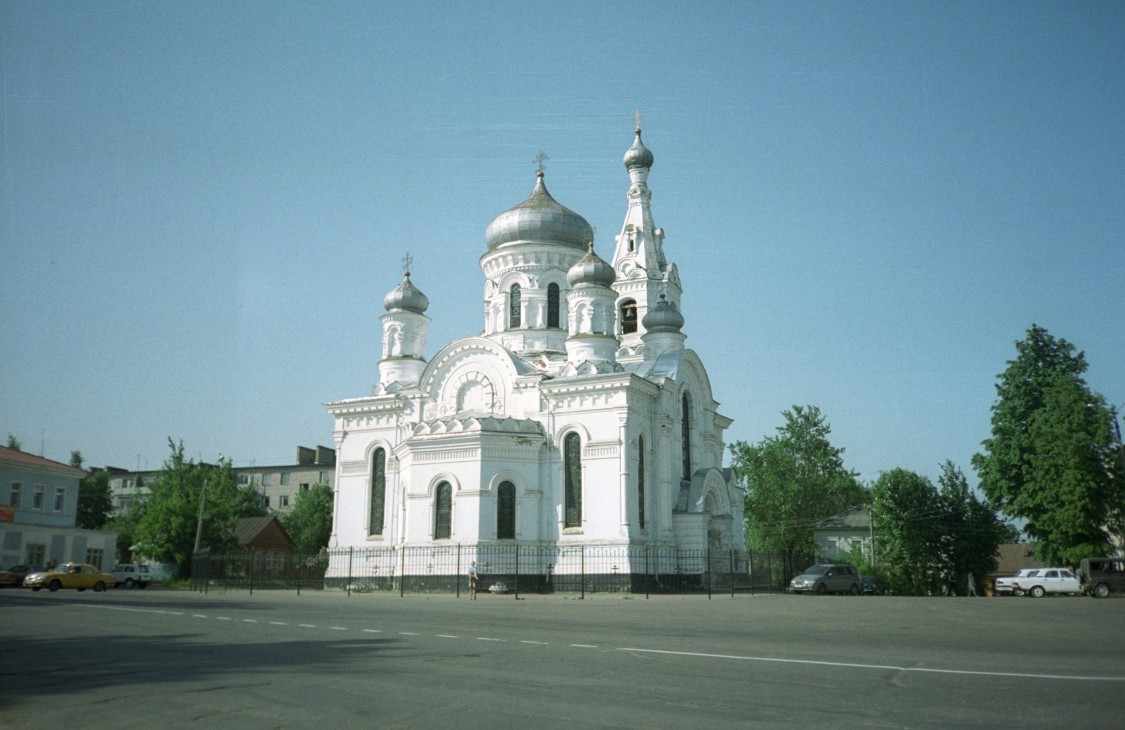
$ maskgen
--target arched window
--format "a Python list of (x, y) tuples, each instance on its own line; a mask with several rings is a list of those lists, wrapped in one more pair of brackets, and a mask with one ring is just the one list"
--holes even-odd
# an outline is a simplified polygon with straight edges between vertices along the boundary
[(437, 487), (435, 497), (435, 512), (434, 539), (447, 539), (451, 537), (452, 488), (449, 482), (441, 482)]
[(629, 334), (636, 333), (638, 328), (638, 313), (636, 300), (626, 300), (620, 304), (621, 330), (622, 334)]
[(499, 484), (497, 496), (497, 539), (515, 539), (515, 522), (516, 506), (515, 487), (513, 483), (506, 481)]
[(370, 507), (368, 533), (372, 535), (378, 535), (382, 534), (384, 527), (385, 497), (386, 485), (386, 451), (382, 448), (377, 448), (374, 453), (372, 460), (370, 486)]
[(641, 529), (645, 529), (645, 452), (643, 435), (638, 437), (638, 459), (637, 482), (638, 514), (638, 524)]
[(553, 283), (548, 286), (547, 315), (547, 327), (556, 328), (560, 327), (560, 289), (557, 284)]
[(517, 283), (513, 283), (510, 288), (509, 310), (510, 308), (509, 325), (510, 329), (520, 328), (521, 324), (521, 286)]
[(690, 400), (688, 394), (684, 393), (682, 397), (682, 422), (681, 426), (683, 474), (682, 479), (690, 481), (692, 475), (691, 454), (690, 427)]
[(564, 527), (580, 527), (582, 522), (582, 481), (581, 458), (581, 441), (578, 433), (569, 433), (564, 440), (564, 501)]

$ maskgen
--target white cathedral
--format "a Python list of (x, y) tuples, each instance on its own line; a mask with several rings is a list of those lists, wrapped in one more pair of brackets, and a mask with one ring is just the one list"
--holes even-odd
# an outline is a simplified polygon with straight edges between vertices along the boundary
[[(369, 395), (325, 404), (335, 420), (336, 490), (331, 549), (403, 548), (513, 544), (655, 547), (682, 550), (740, 550), (743, 544), (743, 493), (723, 465), (724, 431), (732, 421), (719, 413), (703, 362), (685, 343), (681, 282), (676, 265), (664, 256), (665, 232), (654, 223), (647, 180), (654, 160), (638, 129), (624, 160), (629, 179), (626, 215), (609, 264), (594, 252), (592, 226), (580, 215), (558, 203), (547, 190), (541, 163), (529, 198), (495, 218), (485, 231), (483, 333), (453, 341), (427, 358), (428, 300), (407, 275), (384, 299), (379, 380)], [(344, 565), (330, 565), (327, 579), (344, 574)]]

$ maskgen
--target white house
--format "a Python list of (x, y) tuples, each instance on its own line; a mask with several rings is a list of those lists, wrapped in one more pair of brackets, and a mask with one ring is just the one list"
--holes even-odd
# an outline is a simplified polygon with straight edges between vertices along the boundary
[[(583, 217), (555, 201), (546, 188), (541, 166), (529, 198), (495, 218), (485, 232), (486, 249), (480, 260), (484, 281), (482, 334), (450, 342), (427, 358), (428, 299), (407, 275), (383, 300), (380, 376), (370, 395), (325, 404), (335, 419), (336, 493), (332, 548), (411, 548), (425, 546), (517, 544), (655, 547), (685, 550), (742, 548), (742, 493), (723, 466), (724, 432), (732, 421), (719, 413), (704, 364), (685, 344), (681, 283), (676, 265), (665, 258), (665, 232), (654, 224), (647, 181), (654, 160), (638, 129), (624, 160), (629, 179), (625, 216), (610, 263), (594, 252), (593, 229)], [(347, 571), (340, 557), (329, 566), (327, 581)]]

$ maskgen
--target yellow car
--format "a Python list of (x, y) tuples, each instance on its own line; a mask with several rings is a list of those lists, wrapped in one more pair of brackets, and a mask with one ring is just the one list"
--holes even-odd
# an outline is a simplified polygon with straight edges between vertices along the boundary
[(102, 592), (116, 583), (113, 575), (102, 572), (93, 565), (78, 563), (63, 563), (50, 570), (32, 573), (26, 576), (23, 585), (35, 591), (45, 588), (53, 592), (63, 588), (71, 588), (83, 591), (89, 588), (97, 592)]

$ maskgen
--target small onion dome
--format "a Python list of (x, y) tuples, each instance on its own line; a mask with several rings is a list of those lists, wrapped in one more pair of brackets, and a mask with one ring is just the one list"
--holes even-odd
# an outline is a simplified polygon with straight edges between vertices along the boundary
[(593, 236), (593, 229), (583, 217), (555, 201), (549, 193), (544, 183), (542, 170), (537, 175), (537, 182), (529, 197), (523, 202), (503, 213), (492, 221), (485, 233), (487, 248), (491, 251), (505, 244), (520, 241), (543, 243), (556, 243), (580, 249), (584, 249)]
[(641, 139), (641, 129), (637, 128), (635, 132), (635, 139), (631, 148), (625, 153), (624, 160), (624, 164), (627, 169), (638, 167), (643, 168), (651, 168), (654, 162), (654, 157), (652, 153), (643, 143)]
[(653, 309), (646, 313), (642, 320), (642, 326), (646, 332), (655, 333), (665, 332), (672, 333), (679, 333), (685, 321), (683, 315), (668, 302), (665, 294), (660, 294), (660, 300)]
[(410, 275), (407, 271), (402, 282), (384, 297), (383, 304), (387, 311), (402, 310), (419, 313), (424, 313), (429, 304), (428, 297), (413, 285), (410, 279)]
[(616, 274), (612, 266), (597, 255), (593, 249), (593, 244), (591, 241), (588, 253), (568, 270), (567, 281), (572, 287), (582, 284), (594, 284), (604, 286), (611, 286), (616, 279)]

